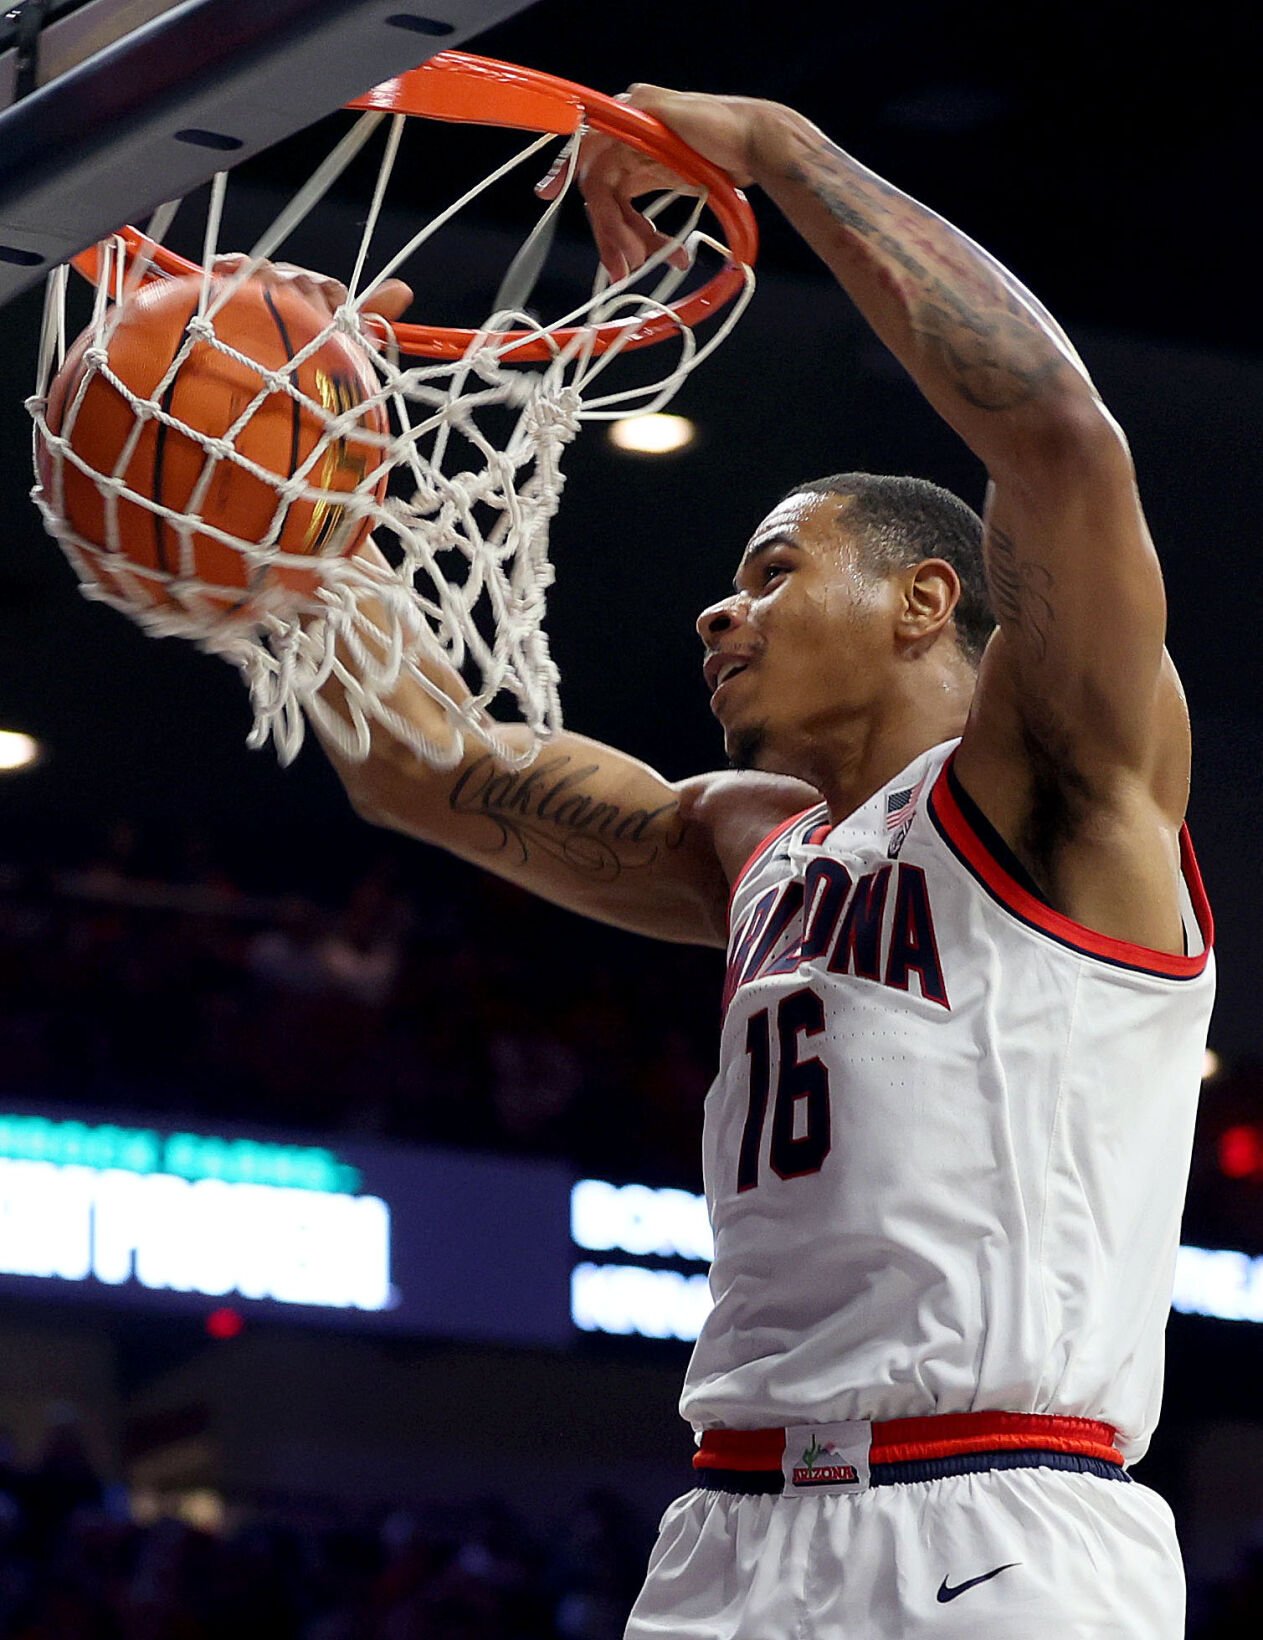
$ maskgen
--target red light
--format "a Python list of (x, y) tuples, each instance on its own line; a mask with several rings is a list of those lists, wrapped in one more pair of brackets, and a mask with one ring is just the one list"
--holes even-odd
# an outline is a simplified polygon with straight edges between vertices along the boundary
[(205, 1322), (205, 1330), (213, 1339), (222, 1340), (234, 1338), (242, 1332), (245, 1324), (242, 1315), (232, 1308), (222, 1307), (209, 1313)]
[(1263, 1173), (1263, 1130), (1253, 1126), (1239, 1125), (1224, 1130), (1218, 1141), (1218, 1156), (1221, 1173), (1230, 1178), (1242, 1179)]

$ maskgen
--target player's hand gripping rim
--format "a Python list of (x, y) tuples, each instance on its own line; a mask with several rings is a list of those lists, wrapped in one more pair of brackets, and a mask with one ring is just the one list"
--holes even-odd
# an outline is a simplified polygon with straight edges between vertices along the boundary
[[(595, 132), (584, 135), (574, 168), (603, 267), (615, 283), (634, 272), (670, 241), (634, 203), (644, 194), (672, 191), (697, 197), (705, 190), (680, 178), (665, 165), (616, 138)], [(677, 91), (638, 82), (617, 99), (656, 117), (689, 145), (724, 170), (740, 188), (753, 182), (751, 159), (757, 111), (764, 106), (757, 100)], [(552, 200), (564, 185), (570, 154), (565, 150), (535, 189), (541, 198)], [(673, 266), (687, 269), (690, 255), (682, 246), (669, 257)]]

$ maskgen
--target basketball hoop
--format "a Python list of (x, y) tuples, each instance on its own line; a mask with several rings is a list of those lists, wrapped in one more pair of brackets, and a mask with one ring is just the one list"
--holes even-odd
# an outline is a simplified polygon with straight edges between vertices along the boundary
[[(757, 226), (744, 196), (721, 169), (704, 158), (653, 117), (622, 102), (547, 73), (451, 50), (347, 103), (347, 109), (497, 126), (571, 137), (584, 128), (614, 137), (656, 158), (683, 179), (708, 190), (708, 203), (724, 232), (732, 261), (702, 286), (643, 323), (607, 322), (592, 327), (590, 347), (598, 355), (612, 346), (635, 348), (655, 343), (711, 317), (745, 287), (745, 269), (754, 264), (758, 246)], [(458, 358), (477, 342), (478, 331), (402, 322), (392, 328), (399, 351), (413, 357)], [(198, 265), (126, 226), (119, 230), (126, 267), (146, 267), (145, 280), (200, 272)], [(559, 327), (551, 331), (552, 344), (533, 331), (515, 330), (502, 336), (503, 350), (518, 362), (538, 362), (585, 333), (580, 327)], [(73, 259), (75, 267), (94, 283), (100, 275), (101, 248), (93, 247)]]
[[(145, 232), (130, 226), (72, 260), (97, 291), (86, 357), (140, 422), (156, 419), (202, 448), (207, 466), (193, 496), (204, 496), (218, 462), (251, 467), (232, 444), (173, 418), (161, 399), (197, 344), (243, 360), (215, 334), (215, 316), (312, 209), (384, 121), (388, 137), (344, 304), (329, 320), (326, 334), (362, 348), (376, 387), (362, 405), (365, 418), (392, 416), (394, 435), (362, 434), (382, 451), (353, 493), (332, 495), (306, 481), (327, 449), (348, 438), (348, 408), (317, 405), (285, 371), (267, 371), (267, 392), (284, 391), (325, 422), (325, 435), (299, 470), (277, 476), (277, 515), (263, 540), (227, 540), (250, 564), (250, 583), (319, 584), (301, 604), (265, 597), (252, 607), (254, 623), (216, 618), (227, 605), (224, 584), (209, 584), (189, 545), (208, 531), (192, 500), (182, 512), (127, 484), (122, 457), (109, 473), (87, 468), (73, 446), (73, 420), (85, 398), (79, 385), (64, 424), (49, 425), (49, 390), (68, 353), (65, 269), (50, 280), (33, 414), (40, 483), (33, 494), (48, 527), (76, 566), (85, 595), (123, 610), (154, 635), (179, 634), (239, 665), (249, 685), (255, 712), (252, 746), (273, 738), (283, 763), (297, 755), (306, 713), (348, 758), (368, 756), (373, 722), (381, 723), (434, 766), (453, 766), (470, 735), (516, 766), (528, 762), (562, 722), (544, 624), (545, 591), (552, 579), (547, 532), (561, 495), (560, 454), (583, 422), (663, 408), (685, 378), (728, 335), (752, 293), (757, 231), (747, 202), (728, 176), (639, 109), (556, 77), (460, 52), (446, 52), (347, 105), (360, 119), (230, 275), (213, 273), (227, 172), (212, 183), (200, 265), (161, 243), (176, 207), (164, 207)], [(525, 311), (525, 276), (574, 178), (579, 139), (590, 130), (616, 137), (660, 161), (698, 195), (686, 221), (637, 271), (613, 283), (599, 271), (590, 294), (550, 324)], [(467, 203), (559, 137), (570, 138), (565, 177), (505, 280), (496, 310), (478, 330), (388, 321), (363, 310), (373, 291)], [(537, 139), (424, 226), (369, 279), (365, 268), (406, 118), (419, 117), (537, 132)], [(109, 341), (127, 301), (144, 285), (191, 276), (201, 280), (201, 295), (184, 344), (157, 388), (138, 395), (109, 368)], [(179, 570), (128, 565), (103, 576), (101, 558), (119, 544), (85, 539), (68, 520), (61, 475), (72, 468), (92, 479), (103, 495), (143, 509), (184, 544)], [(279, 546), (289, 505), (336, 507), (345, 525), (325, 557), (301, 558)], [(622, 353), (672, 341), (680, 356), (657, 380), (596, 395), (594, 384)], [(449, 733), (436, 741), (391, 709), (389, 696), (408, 677), (442, 705)], [(507, 696), (530, 732), (528, 748), (508, 744), (490, 708)], [(368, 529), (398, 555), (389, 572), (344, 550)], [(708, 278), (671, 264), (678, 251), (715, 253), (721, 264)], [(330, 708), (319, 692), (332, 677), (342, 685), (350, 722)], [(513, 428), (491, 435), (480, 418), (508, 411)], [(439, 666), (460, 673), (468, 694), (434, 681)], [(716, 217), (723, 240), (698, 227), (704, 206)], [(716, 333), (700, 344), (693, 327), (722, 315)], [(460, 467), (456, 447), (478, 459)]]

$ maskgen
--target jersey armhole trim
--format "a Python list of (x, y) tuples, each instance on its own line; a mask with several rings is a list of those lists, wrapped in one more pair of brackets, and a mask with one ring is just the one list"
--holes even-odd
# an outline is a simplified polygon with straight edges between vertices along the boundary
[(734, 901), (738, 890), (746, 876), (772, 845), (796, 824), (810, 815), (823, 805), (817, 804), (792, 815), (776, 827), (759, 842), (733, 878), (728, 899), (728, 920), (731, 927), (731, 915)]
[(1073, 950), (1121, 968), (1158, 977), (1185, 980), (1196, 978), (1205, 970), (1213, 944), (1213, 920), (1186, 824), (1180, 831), (1181, 866), (1204, 949), (1192, 957), (1164, 953), (1094, 932), (1040, 901), (1015, 880), (974, 829), (954, 796), (949, 778), (954, 753), (946, 761), (931, 790), (928, 807), (932, 823), (952, 853), (995, 901), (1019, 920)]

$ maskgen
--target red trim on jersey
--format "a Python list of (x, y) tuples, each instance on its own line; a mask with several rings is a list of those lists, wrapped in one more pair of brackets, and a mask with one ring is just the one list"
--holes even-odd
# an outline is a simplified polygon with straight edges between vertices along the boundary
[(1121, 1465), (1125, 1460), (1115, 1444), (1115, 1429), (1104, 1422), (1084, 1418), (997, 1412), (980, 1412), (894, 1420), (874, 1425), (870, 1462), (905, 1462), (977, 1452), (1033, 1449), (1070, 1453)]
[[(966, 1454), (1022, 1450), (1057, 1451), (1121, 1465), (1125, 1462), (1111, 1425), (1087, 1418), (986, 1411), (891, 1420), (871, 1424), (870, 1464), (922, 1461)], [(695, 1469), (721, 1469), (740, 1472), (778, 1472), (783, 1466), (786, 1432), (782, 1429), (748, 1430), (705, 1430), (692, 1461)]]
[(1203, 942), (1203, 952), (1190, 956), (1165, 953), (1094, 932), (1038, 900), (1011, 876), (974, 830), (955, 799), (947, 775), (955, 755), (953, 751), (931, 789), (929, 804), (934, 820), (967, 867), (1005, 908), (1022, 920), (1080, 952), (1132, 969), (1162, 977), (1185, 979), (1195, 977), (1205, 969), (1213, 943), (1213, 920), (1186, 825), (1180, 831), (1181, 865)]
[(781, 823), (762, 839), (748, 857), (732, 881), (728, 902), (729, 923), (734, 900), (738, 889), (746, 875), (771, 845), (797, 823), (821, 805), (817, 804), (796, 813)]

